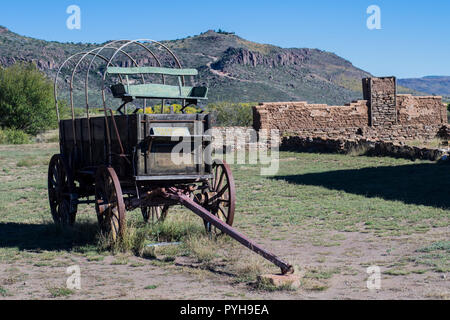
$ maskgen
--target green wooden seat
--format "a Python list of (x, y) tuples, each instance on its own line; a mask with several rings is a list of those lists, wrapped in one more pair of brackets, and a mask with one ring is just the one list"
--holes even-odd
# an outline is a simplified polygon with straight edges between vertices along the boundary
[(108, 67), (107, 72), (110, 74), (125, 75), (148, 74), (160, 74), (176, 76), (197, 76), (199, 72), (195, 69), (179, 69), (173, 68), (151, 67)]
[(124, 75), (128, 77), (128, 75), (147, 74), (159, 74), (173, 76), (177, 76), (179, 85), (151, 84), (144, 84), (132, 85), (127, 83), (125, 84), (122, 83), (111, 86), (111, 90), (115, 98), (120, 98), (125, 101), (139, 98), (154, 99), (152, 98), (167, 99), (182, 99), (186, 100), (190, 103), (196, 104), (198, 100), (203, 100), (207, 99), (208, 88), (204, 87), (191, 87), (182, 85), (181, 76), (194, 76), (198, 75), (198, 71), (195, 69), (183, 69), (152, 67), (134, 67), (130, 68), (116, 67), (108, 67), (107, 72), (108, 74), (119, 75)]

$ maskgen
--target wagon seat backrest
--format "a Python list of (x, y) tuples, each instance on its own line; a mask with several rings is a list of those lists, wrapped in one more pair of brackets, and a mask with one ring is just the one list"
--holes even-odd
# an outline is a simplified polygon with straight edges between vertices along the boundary
[(188, 104), (197, 104), (198, 100), (207, 100), (208, 87), (192, 87), (183, 85), (182, 77), (187, 76), (197, 76), (199, 72), (195, 69), (183, 69), (154, 67), (107, 67), (107, 73), (113, 75), (125, 75), (128, 81), (128, 75), (156, 74), (172, 76), (178, 77), (178, 86), (162, 84), (155, 84), (151, 83), (147, 84), (136, 84), (122, 83), (111, 86), (112, 95), (116, 98), (120, 98), (124, 101), (130, 101), (136, 99), (178, 99), (187, 100)]

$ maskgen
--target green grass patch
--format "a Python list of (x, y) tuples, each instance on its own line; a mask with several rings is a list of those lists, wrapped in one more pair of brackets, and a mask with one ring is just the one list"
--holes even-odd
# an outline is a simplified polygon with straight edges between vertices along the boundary
[(23, 131), (14, 129), (1, 129), (0, 127), (0, 144), (7, 144), (14, 145), (27, 144), (31, 143), (31, 137)]
[(448, 253), (450, 253), (450, 241), (439, 241), (432, 244), (431, 245), (417, 250), (417, 252), (423, 252), (442, 251), (440, 250), (445, 251)]
[(136, 268), (145, 266), (145, 263), (139, 262), (134, 262), (130, 264), (130, 267)]
[(0, 296), (2, 297), (6, 297), (11, 296), (11, 295), (8, 290), (7, 290), (1, 286), (0, 287)]
[(430, 267), (434, 271), (443, 273), (450, 272), (450, 241), (438, 241), (431, 244), (415, 251), (421, 254), (420, 255), (410, 258), (410, 261), (412, 261), (419, 265), (425, 265)]
[(153, 290), (159, 287), (157, 286), (159, 285), (149, 285), (143, 288), (146, 290)]
[(16, 163), (17, 167), (27, 167), (27, 168), (35, 166), (44, 164), (48, 164), (48, 160), (43, 160), (38, 158), (32, 157), (28, 158), (26, 158), (21, 160)]
[(407, 275), (411, 273), (411, 271), (402, 269), (392, 269), (390, 270), (384, 271), (383, 274), (395, 276), (400, 276)]
[(324, 269), (314, 268), (309, 270), (308, 270), (305, 275), (304, 278), (320, 280), (321, 279), (330, 279), (335, 274), (339, 274), (341, 270), (337, 269)]
[(117, 259), (112, 262), (111, 261), (111, 265), (127, 265), (129, 261), (127, 258), (121, 258)]
[(52, 288), (48, 288), (49, 294), (50, 292), (51, 297), (55, 298), (62, 297), (66, 297), (71, 295), (75, 293), (74, 291), (65, 287), (50, 287)]

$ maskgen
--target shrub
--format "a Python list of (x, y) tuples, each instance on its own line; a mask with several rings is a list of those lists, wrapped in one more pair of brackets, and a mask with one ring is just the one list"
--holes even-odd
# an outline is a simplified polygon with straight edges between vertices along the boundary
[[(72, 119), (72, 113), (71, 108), (70, 108), (65, 100), (58, 100), (59, 108), (60, 119), (63, 120)], [(74, 110), (74, 114), (75, 118), (79, 118), (86, 117), (86, 110), (83, 108), (79, 108), (75, 107)], [(96, 114), (97, 112), (96, 110), (92, 109), (91, 111), (90, 109), (90, 114)]]
[[(231, 126), (238, 126), (247, 127), (252, 126), (253, 120), (253, 116), (252, 107), (256, 104), (246, 103), (240, 103), (218, 102), (220, 103), (210, 104), (205, 108), (205, 112), (211, 113), (213, 117), (213, 125), (216, 126), (226, 127)], [(164, 108), (163, 113), (170, 113), (172, 105), (174, 113), (181, 113), (182, 106), (178, 104), (170, 105), (165, 105)], [(150, 114), (155, 113), (161, 113), (162, 105), (154, 105), (156, 106), (146, 108), (146, 113)], [(199, 112), (199, 109), (192, 107), (187, 107), (184, 113), (193, 114)], [(138, 113), (142, 113), (141, 109)]]
[(228, 32), (219, 28), (216, 32), (217, 33), (227, 35), (235, 35), (235, 32)]
[(210, 104), (206, 107), (206, 111), (210, 112), (213, 116), (214, 121), (213, 125), (225, 127), (230, 126), (238, 126), (247, 127), (252, 126), (253, 118), (252, 108), (255, 104), (245, 103), (237, 103), (222, 102), (214, 104)]
[[(207, 105), (204, 110), (204, 111), (212, 114), (213, 124), (214, 126), (225, 127), (234, 126), (251, 127), (253, 123), (253, 113), (252, 108), (256, 103), (240, 103), (220, 102)], [(163, 111), (161, 104), (157, 105), (146, 107), (145, 112), (148, 114), (170, 113), (172, 107), (174, 112), (175, 113), (181, 113), (182, 106), (180, 104), (164, 105)], [(69, 107), (64, 105), (60, 106), (61, 114), (61, 118), (71, 118), (71, 112)], [(188, 114), (194, 114), (199, 112), (200, 108), (188, 107), (183, 111)], [(77, 112), (83, 113), (85, 110), (75, 110), (77, 116)], [(137, 112), (139, 113), (143, 113), (142, 109)]]
[[(179, 104), (174, 104), (172, 105), (165, 105), (163, 111), (163, 113), (170, 113), (171, 109), (172, 106), (173, 108), (174, 113), (181, 113), (182, 106)], [(147, 107), (146, 109), (146, 113), (161, 113), (161, 105), (157, 105), (153, 107)], [(197, 109), (193, 107), (188, 107), (186, 108), (185, 108), (184, 112), (188, 114), (194, 114), (198, 112), (198, 109)]]
[(54, 109), (52, 83), (37, 68), (34, 64), (27, 64), (19, 63), (5, 69), (0, 69), (0, 127), (21, 130), (28, 134), (34, 135), (43, 130), (56, 127), (56, 115)]
[(11, 129), (7, 129), (1, 130), (0, 128), (0, 144), (26, 144), (31, 143), (31, 140), (29, 135), (24, 132), (20, 130)]

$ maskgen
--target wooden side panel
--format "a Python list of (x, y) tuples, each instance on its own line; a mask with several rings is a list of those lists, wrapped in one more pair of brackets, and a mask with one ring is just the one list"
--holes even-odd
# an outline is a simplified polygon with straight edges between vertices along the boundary
[(74, 169), (78, 169), (83, 167), (83, 162), (85, 162), (85, 158), (83, 152), (83, 131), (82, 126), (81, 119), (76, 119), (75, 122), (76, 143), (76, 150), (74, 155), (72, 156), (74, 159), (73, 163)]
[[(153, 139), (150, 145), (142, 143), (142, 147), (139, 149), (137, 163), (137, 174), (140, 176), (156, 176), (160, 175), (167, 176), (180, 175), (180, 179), (184, 175), (203, 175), (206, 169), (202, 161), (204, 148), (201, 146), (195, 150), (193, 143), (185, 143), (181, 151), (188, 153), (188, 157), (192, 160), (190, 163), (175, 164), (172, 160), (171, 154), (175, 146), (181, 142), (176, 141), (172, 141), (171, 137), (159, 137)], [(153, 128), (182, 127), (188, 129), (190, 135), (202, 136), (208, 125), (203, 122), (207, 120), (205, 115), (195, 114), (150, 114), (146, 115), (142, 115), (141, 127), (140, 132), (142, 141), (151, 134)]]
[(91, 123), (92, 145), (92, 153), (93, 157), (92, 166), (98, 166), (106, 163), (106, 140), (105, 121), (103, 117), (97, 117), (95, 118), (91, 118)]
[(91, 156), (90, 152), (91, 152), (90, 146), (89, 133), (88, 123), (88, 119), (84, 118), (85, 119), (80, 119), (81, 127), (81, 137), (82, 147), (81, 147), (83, 158), (82, 156), (81, 162), (83, 167), (86, 167), (91, 165)]
[(132, 146), (129, 145), (128, 134), (131, 128), (129, 128), (129, 121), (128, 123), (129, 116), (125, 115), (120, 116), (115, 116), (113, 122), (112, 118), (108, 118), (108, 121), (111, 139), (111, 149), (113, 154), (112, 159), (112, 165), (115, 169), (119, 177), (126, 177), (130, 172), (130, 165), (127, 159), (130, 158)]
[(75, 141), (73, 133), (72, 122), (69, 120), (60, 121), (62, 122), (62, 130), (64, 137), (64, 144), (62, 152), (67, 159), (71, 154), (75, 145)]
[[(210, 169), (202, 163), (204, 148), (206, 144), (194, 151), (194, 145), (188, 142), (185, 149), (193, 161), (189, 164), (175, 164), (171, 156), (173, 149), (179, 142), (174, 140), (169, 136), (153, 137), (151, 144), (147, 138), (151, 133), (153, 128), (172, 128), (180, 127), (187, 128), (190, 135), (201, 136), (209, 126), (208, 118), (204, 115), (192, 114), (194, 115), (166, 114), (150, 115), (135, 114), (131, 115), (119, 115), (114, 117), (114, 121), (109, 116), (106, 121), (103, 116), (90, 118), (89, 122), (91, 135), (89, 140), (89, 133), (88, 120), (84, 118), (75, 120), (75, 137), (71, 120), (61, 121), (61, 150), (68, 157), (73, 157), (75, 144), (77, 144), (76, 158), (72, 161), (77, 169), (92, 167), (111, 164), (122, 181), (127, 180), (135, 176), (180, 176), (180, 180), (185, 175), (194, 176), (209, 173)], [(108, 145), (107, 129), (109, 130), (112, 145)], [(112, 154), (110, 159), (108, 154), (110, 149)]]

